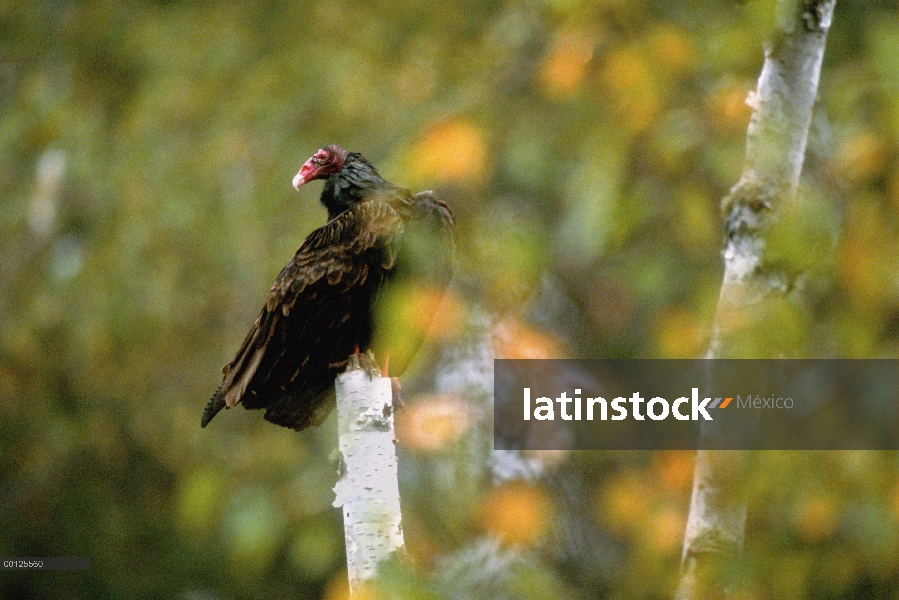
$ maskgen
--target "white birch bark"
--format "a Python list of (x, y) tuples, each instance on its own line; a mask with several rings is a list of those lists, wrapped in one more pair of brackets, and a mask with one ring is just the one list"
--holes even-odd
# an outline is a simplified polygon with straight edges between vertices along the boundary
[[(754, 111), (748, 128), (744, 172), (725, 200), (727, 239), (723, 253), (725, 268), (708, 358), (744, 357), (748, 358), (775, 357), (781, 350), (771, 347), (752, 356), (744, 355), (749, 346), (740, 339), (758, 327), (777, 327), (777, 323), (763, 323), (763, 305), (791, 288), (793, 281), (764, 264), (765, 232), (782, 204), (796, 200), (824, 51), (835, 0), (779, 0), (777, 7), (776, 38), (765, 49), (765, 59), (756, 90), (746, 100)], [(699, 450), (682, 557), (682, 575), (676, 598), (682, 600), (701, 598), (728, 598), (736, 590), (717, 571), (718, 560), (731, 558), (743, 548), (747, 505), (743, 483), (747, 478), (749, 451)], [(717, 423), (701, 432), (704, 440), (727, 434), (727, 423)]]
[(340, 477), (334, 489), (336, 495), (334, 506), (343, 508), (348, 574), (351, 598), (362, 597), (365, 582), (375, 578), (378, 564), (404, 546), (397, 475), (392, 388), (390, 378), (372, 377), (360, 367), (358, 358), (353, 355), (345, 372), (338, 377), (335, 384), (338, 416), (339, 446), (341, 457)]

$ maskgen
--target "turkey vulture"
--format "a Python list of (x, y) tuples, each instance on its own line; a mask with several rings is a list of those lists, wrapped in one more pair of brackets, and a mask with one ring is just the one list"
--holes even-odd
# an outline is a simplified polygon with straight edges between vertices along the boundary
[[(265, 420), (298, 430), (321, 423), (334, 405), (334, 380), (350, 355), (373, 347), (390, 358), (391, 375), (401, 375), (413, 353), (402, 349), (399, 357), (378, 344), (383, 329), (381, 313), (389, 312), (393, 306), (380, 310), (391, 289), (416, 285), (432, 290), (445, 288), (453, 264), (453, 217), (449, 207), (429, 190), (415, 194), (384, 179), (361, 154), (331, 144), (318, 150), (300, 169), (293, 181), (295, 189), (315, 179), (327, 179), (320, 199), (328, 211), (328, 222), (310, 234), (275, 280), (261, 313), (232, 361), (223, 367), (224, 379), (203, 413), (201, 424), (204, 428), (221, 409), (241, 403), (247, 409), (265, 409)], [(424, 331), (408, 332), (415, 340), (405, 347), (417, 348)]]

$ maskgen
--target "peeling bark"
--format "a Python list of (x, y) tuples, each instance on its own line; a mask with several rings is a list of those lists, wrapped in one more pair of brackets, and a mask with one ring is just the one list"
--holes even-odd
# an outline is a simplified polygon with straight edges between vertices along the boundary
[(364, 597), (364, 584), (375, 577), (378, 564), (404, 547), (398, 486), (391, 380), (384, 377), (372, 377), (360, 367), (357, 356), (353, 355), (345, 372), (338, 377), (335, 384), (338, 416), (339, 446), (341, 461), (334, 505), (343, 509), (348, 573), (351, 597)]

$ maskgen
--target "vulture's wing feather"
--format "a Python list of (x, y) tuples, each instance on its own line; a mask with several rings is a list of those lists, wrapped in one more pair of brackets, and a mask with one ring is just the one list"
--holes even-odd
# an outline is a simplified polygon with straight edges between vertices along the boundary
[(431, 325), (438, 313), (447, 308), (443, 301), (446, 288), (452, 275), (455, 254), (454, 219), (449, 207), (430, 191), (423, 191), (408, 197), (402, 208), (405, 214), (405, 228), (395, 267), (391, 272), (376, 307), (377, 326), (373, 347), (376, 357), (389, 357), (389, 375), (401, 376), (416, 358), (431, 329)]
[(413, 195), (414, 205), (414, 211), (411, 221), (413, 227), (425, 229), (435, 245), (434, 254), (438, 257), (429, 276), (433, 277), (443, 286), (447, 285), (451, 277), (455, 258), (454, 216), (446, 203), (438, 199), (432, 191), (428, 190)]
[(223, 367), (224, 380), (206, 407), (202, 420), (203, 427), (223, 408), (241, 403), (247, 408), (267, 408), (266, 419), (301, 430), (319, 419), (336, 372), (329, 365), (346, 359), (356, 346), (365, 347), (370, 341), (372, 325), (371, 302), (387, 272), (393, 267), (403, 227), (401, 217), (388, 203), (374, 200), (360, 203), (311, 233), (292, 259), (282, 270), (273, 284), (264, 308), (232, 361)]

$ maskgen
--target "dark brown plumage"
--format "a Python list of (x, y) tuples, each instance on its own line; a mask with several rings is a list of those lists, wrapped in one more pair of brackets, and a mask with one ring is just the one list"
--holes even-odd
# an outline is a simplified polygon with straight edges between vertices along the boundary
[[(233, 360), (223, 367), (224, 380), (207, 405), (202, 418), (203, 428), (223, 408), (241, 404), (248, 409), (265, 409), (265, 419), (277, 424), (299, 430), (322, 422), (333, 406), (333, 383), (340, 370), (333, 365), (343, 362), (357, 349), (370, 349), (376, 333), (376, 301), (386, 282), (418, 278), (444, 287), (450, 274), (453, 250), (453, 217), (448, 207), (428, 191), (414, 194), (383, 179), (364, 157), (333, 145), (322, 148), (303, 165), (293, 182), (296, 188), (313, 179), (327, 179), (320, 200), (328, 209), (329, 223), (311, 233), (273, 283), (266, 304)], [(400, 375), (411, 355), (398, 363), (391, 355), (390, 375)]]

